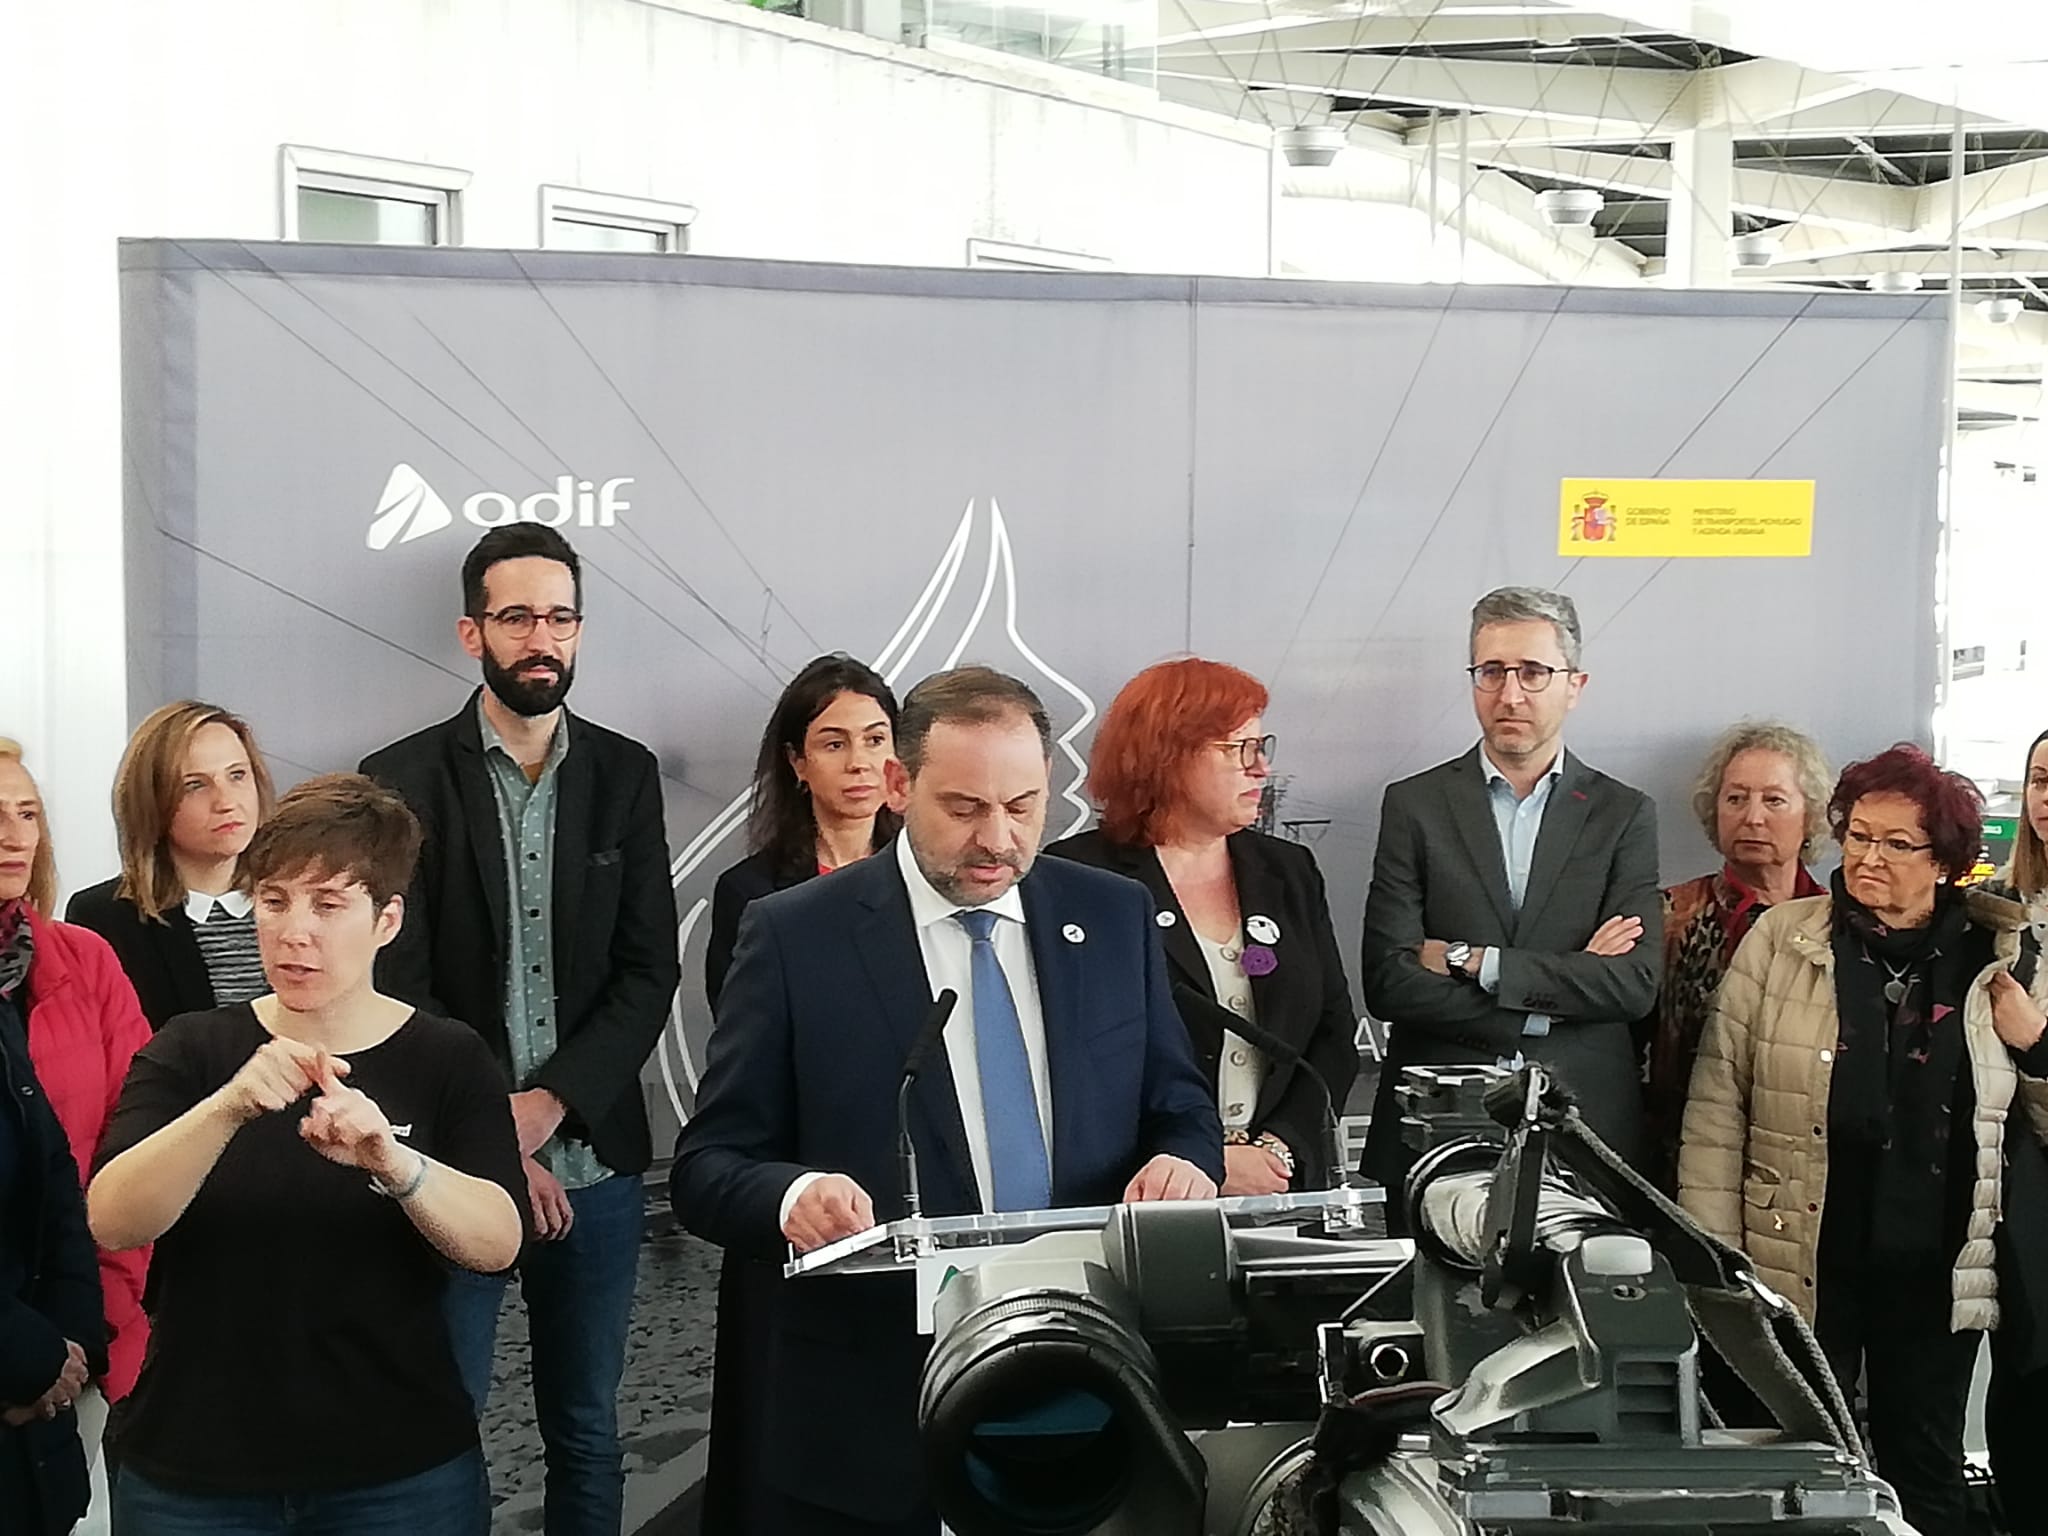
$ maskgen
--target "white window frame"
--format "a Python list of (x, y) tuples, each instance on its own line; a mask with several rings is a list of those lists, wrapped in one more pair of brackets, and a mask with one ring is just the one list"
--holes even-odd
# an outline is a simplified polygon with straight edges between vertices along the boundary
[(1114, 268), (1109, 258), (1090, 254), (975, 237), (968, 240), (966, 265), (971, 268), (1023, 271), (1108, 271)]
[(285, 143), (280, 152), (281, 230), (284, 240), (299, 240), (299, 191), (312, 190), (417, 203), (434, 209), (434, 246), (452, 246), (461, 244), (462, 193), (468, 188), (473, 173), (456, 168)]
[(594, 192), (568, 186), (544, 184), (539, 187), (539, 247), (554, 248), (551, 240), (557, 220), (656, 233), (667, 238), (670, 246), (661, 254), (685, 254), (689, 247), (689, 231), (699, 212), (694, 205), (623, 195)]

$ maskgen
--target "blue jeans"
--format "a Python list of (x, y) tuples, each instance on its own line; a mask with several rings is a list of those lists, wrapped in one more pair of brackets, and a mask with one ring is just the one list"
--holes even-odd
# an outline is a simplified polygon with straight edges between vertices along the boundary
[[(533, 1242), (524, 1252), (519, 1269), (528, 1320), (536, 1414), (545, 1449), (545, 1536), (620, 1536), (623, 1516), (624, 1474), (617, 1425), (617, 1396), (622, 1376), (644, 1218), (643, 1179), (638, 1175), (618, 1175), (585, 1189), (567, 1191), (574, 1218), (566, 1236), (551, 1242)], [(452, 1270), (443, 1305), (460, 1376), (481, 1418), (488, 1401), (498, 1316), (507, 1278)]]
[(475, 1450), (412, 1477), (356, 1489), (306, 1494), (218, 1495), (176, 1491), (151, 1482), (125, 1464), (116, 1475), (112, 1496), (112, 1528), (117, 1536), (421, 1536), (488, 1536), (490, 1520), (487, 1478), (481, 1452)]

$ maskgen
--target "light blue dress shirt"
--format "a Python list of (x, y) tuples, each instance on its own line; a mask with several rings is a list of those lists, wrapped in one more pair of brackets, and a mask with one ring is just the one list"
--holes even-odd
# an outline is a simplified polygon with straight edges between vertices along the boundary
[[(1482, 750), (1481, 755), (1490, 804), (1500, 840), (1512, 908), (1519, 912), (1526, 894), (1533, 858), (1548, 802), (1562, 774), (1565, 758), (1561, 748), (1551, 769), (1537, 783), (1526, 797), (1518, 800), (1512, 785)], [(1487, 946), (1477, 980), (1488, 994), (1497, 994), (1499, 987), (1500, 949), (1496, 946)], [(1547, 1037), (1553, 1020), (1550, 1015), (1532, 1013), (1525, 1016), (1524, 1037)]]

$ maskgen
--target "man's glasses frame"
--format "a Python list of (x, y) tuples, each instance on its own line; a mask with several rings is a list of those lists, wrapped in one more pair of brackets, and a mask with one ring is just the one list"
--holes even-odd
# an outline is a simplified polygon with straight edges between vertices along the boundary
[(1474, 687), (1484, 692), (1495, 693), (1502, 691), (1509, 675), (1514, 675), (1525, 693), (1535, 693), (1547, 690), (1556, 675), (1573, 673), (1575, 669), (1568, 667), (1555, 667), (1530, 661), (1526, 661), (1512, 667), (1496, 662), (1477, 664), (1465, 669)]
[(558, 640), (567, 640), (579, 633), (584, 617), (579, 611), (564, 607), (553, 608), (541, 615), (522, 605), (482, 613), (479, 617), (481, 621), (495, 624), (514, 640), (524, 640), (530, 637), (541, 623), (545, 622), (552, 637)]

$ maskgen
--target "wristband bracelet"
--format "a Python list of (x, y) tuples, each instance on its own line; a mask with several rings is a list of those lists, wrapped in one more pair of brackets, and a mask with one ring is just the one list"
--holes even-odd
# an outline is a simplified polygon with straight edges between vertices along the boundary
[(374, 1192), (401, 1203), (411, 1199), (417, 1194), (426, 1179), (429, 1165), (425, 1155), (415, 1152), (419, 1164), (412, 1178), (402, 1188), (393, 1188), (385, 1184), (383, 1180), (373, 1175), (370, 1186)]

